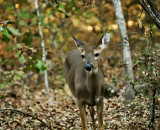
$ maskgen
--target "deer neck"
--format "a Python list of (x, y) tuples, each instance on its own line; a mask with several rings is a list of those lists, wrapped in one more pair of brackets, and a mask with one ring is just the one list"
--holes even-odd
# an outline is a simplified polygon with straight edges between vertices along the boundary
[(86, 85), (88, 89), (88, 90), (92, 92), (92, 91), (97, 89), (97, 87), (99, 84), (99, 79), (97, 78), (99, 78), (98, 74), (99, 76), (98, 66), (94, 71), (88, 72), (86, 72), (87, 76), (87, 83), (86, 81), (87, 85)]

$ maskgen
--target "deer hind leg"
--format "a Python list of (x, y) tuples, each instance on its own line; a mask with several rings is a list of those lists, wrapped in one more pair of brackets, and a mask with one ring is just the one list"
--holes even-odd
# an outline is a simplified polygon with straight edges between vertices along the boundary
[(104, 130), (103, 119), (103, 97), (97, 104), (97, 112), (98, 120), (99, 130)]
[(80, 109), (80, 114), (82, 125), (82, 130), (87, 130), (87, 126), (86, 113), (86, 108), (85, 104), (81, 103), (78, 103), (79, 111)]
[(89, 109), (92, 121), (93, 130), (96, 130), (95, 119), (94, 120), (95, 111), (93, 106), (89, 106)]

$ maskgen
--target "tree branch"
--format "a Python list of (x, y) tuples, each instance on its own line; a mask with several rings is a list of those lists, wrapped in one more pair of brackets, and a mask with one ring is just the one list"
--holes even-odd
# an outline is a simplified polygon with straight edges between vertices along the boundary
[[(155, 13), (148, 7), (147, 3), (143, 0), (138, 0), (139, 3), (146, 12), (151, 18), (155, 24), (158, 28), (160, 31), (160, 19), (155, 15), (157, 14), (153, 14)], [(152, 5), (152, 4), (151, 3), (151, 5)], [(153, 8), (153, 7), (152, 6), (152, 8)]]
[(160, 11), (158, 9), (156, 3), (155, 5), (155, 0), (147, 0), (149, 5), (150, 5), (151, 9), (158, 19), (160, 18)]
[(32, 117), (34, 119), (39, 121), (40, 122), (46, 127), (51, 130), (51, 127), (46, 124), (45, 122), (38, 118), (30, 114), (16, 109), (10, 108), (0, 108), (0, 111), (11, 111), (19, 114), (23, 114), (25, 116)]

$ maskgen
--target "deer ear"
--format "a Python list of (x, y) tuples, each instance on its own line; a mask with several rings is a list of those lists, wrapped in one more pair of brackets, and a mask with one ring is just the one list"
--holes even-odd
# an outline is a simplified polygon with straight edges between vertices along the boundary
[(98, 47), (102, 50), (101, 51), (106, 48), (108, 44), (110, 41), (110, 35), (108, 31), (101, 39), (98, 43), (97, 46)]
[(77, 39), (73, 36), (72, 37), (72, 38), (76, 45), (81, 48), (84, 46), (84, 43), (81, 41)]

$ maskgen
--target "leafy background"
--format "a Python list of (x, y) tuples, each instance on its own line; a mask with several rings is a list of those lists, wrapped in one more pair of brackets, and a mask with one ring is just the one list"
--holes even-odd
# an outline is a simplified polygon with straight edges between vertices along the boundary
[[(123, 71), (122, 50), (117, 23), (115, 18), (113, 5), (111, 0), (99, 0), (94, 8), (93, 5), (84, 5), (83, 1), (69, 0), (63, 1), (56, 4), (55, 2), (51, 4), (46, 1), (39, 1), (40, 16), (42, 25), (41, 24), (45, 42), (45, 49), (47, 53), (45, 63), (41, 59), (42, 56), (40, 44), (41, 40), (38, 29), (38, 21), (35, 6), (33, 0), (15, 0), (15, 6), (18, 13), (17, 22), (13, 1), (0, 0), (0, 57), (1, 66), (0, 77), (0, 82), (1, 88), (0, 94), (1, 108), (15, 108), (32, 114), (47, 123), (47, 125), (54, 129), (76, 129), (80, 128), (80, 119), (78, 114), (78, 110), (72, 100), (67, 94), (69, 93), (67, 87), (63, 74), (63, 62), (68, 52), (76, 48), (71, 38), (72, 35), (91, 44), (96, 44), (103, 35), (109, 30), (111, 37), (111, 42), (107, 49), (103, 53), (102, 57), (104, 74), (106, 83), (112, 84), (121, 90), (124, 87), (125, 83)], [(151, 103), (150, 105), (152, 91), (149, 89), (160, 83), (159, 82), (160, 76), (159, 67), (160, 33), (158, 29), (153, 23), (150, 18), (136, 1), (132, 0), (122, 1), (122, 6), (124, 14), (130, 43), (135, 77), (135, 81), (134, 85), (147, 83), (150, 86), (146, 90), (139, 94), (129, 108), (125, 107), (122, 102), (116, 97), (105, 99), (105, 106), (104, 117), (106, 129), (115, 129), (119, 128), (124, 129), (147, 129), (150, 119)], [(42, 129), (46, 128), (43, 124), (32, 118), (18, 113), (2, 111), (0, 114), (0, 125), (2, 129), (42, 128)], [(44, 87), (43, 71), (47, 69), (48, 71), (50, 94), (46, 95)], [(160, 104), (160, 99), (158, 95), (156, 99), (156, 104)], [(159, 127), (158, 121), (159, 119), (157, 113), (156, 123), (156, 127)], [(157, 0), (156, 3), (159, 9), (160, 5)]]

